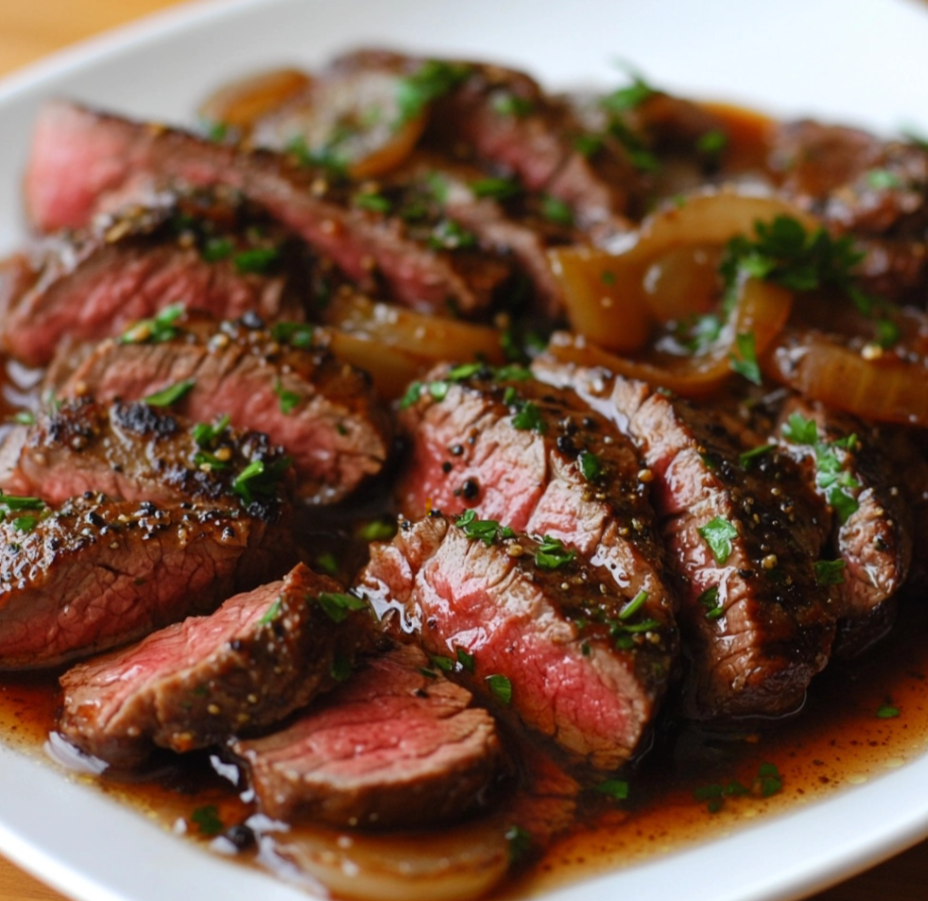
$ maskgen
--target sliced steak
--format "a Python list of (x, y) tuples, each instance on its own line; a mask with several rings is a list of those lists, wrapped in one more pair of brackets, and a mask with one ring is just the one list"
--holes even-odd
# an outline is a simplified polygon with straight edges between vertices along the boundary
[(564, 750), (596, 768), (611, 771), (641, 749), (671, 676), (675, 634), (669, 623), (646, 616), (643, 595), (629, 603), (605, 567), (591, 566), (556, 542), (538, 540), (468, 515), (454, 522), (435, 514), (416, 523), (404, 520), (392, 544), (373, 544), (370, 562), (359, 577), (358, 586), (389, 626), (399, 633), (415, 633), (425, 650), (444, 659), (446, 667), (458, 660), (458, 677), (482, 693), (499, 711), (511, 710), (525, 725), (549, 738)]
[(0, 308), (7, 310), (0, 335), (2, 349), (29, 365), (46, 365), (63, 339), (76, 343), (119, 334), (132, 322), (149, 318), (175, 304), (232, 319), (253, 310), (268, 318), (304, 318), (302, 297), (308, 293), (312, 264), (302, 244), (251, 206), (226, 192), (222, 194), (168, 195), (149, 208), (132, 207), (116, 215), (102, 216), (76, 234), (64, 233), (44, 242), (35, 251), (28, 283), (0, 283)]
[(485, 710), (471, 706), (472, 696), (467, 690), (428, 670), (429, 662), (421, 650), (408, 645), (367, 659), (349, 680), (282, 730), (260, 738), (234, 741), (231, 748), (245, 762), (262, 811), (280, 820), (308, 819), (333, 825), (387, 828), (416, 827), (456, 819), (486, 804), (488, 791), (501, 770), (502, 754), (493, 719)]
[(814, 562), (820, 558), (829, 519), (789, 458), (771, 451), (743, 459), (740, 447), (720, 421), (639, 382), (614, 377), (605, 371), (566, 367), (541, 360), (534, 365), (535, 375), (556, 385), (571, 385), (585, 402), (612, 420), (637, 442), (654, 480), (654, 502), (662, 520), (664, 537), (682, 586), (680, 617), (687, 651), (692, 657), (687, 713), (710, 719), (788, 714), (801, 706), (809, 681), (827, 662), (835, 628), (836, 613), (825, 588), (817, 583)]
[(13, 516), (20, 504), (5, 496), (2, 502), (9, 514), (0, 524), (0, 670), (51, 666), (134, 640), (189, 615), (208, 613), (235, 591), (252, 588), (293, 561), (292, 542), (287, 530), (261, 522), (240, 511), (188, 504), (181, 507), (162, 507), (149, 502), (112, 502), (97, 494), (70, 500), (55, 510), (39, 505)]
[(773, 438), (780, 448), (799, 463), (808, 482), (833, 511), (832, 550), (839, 559), (823, 573), (822, 580), (833, 584), (840, 624), (834, 654), (857, 652), (883, 635), (893, 621), (894, 603), (891, 599), (907, 579), (912, 553), (911, 512), (905, 500), (900, 475), (884, 448), (886, 441), (879, 429), (816, 404), (796, 398), (785, 403)]
[(46, 106), (39, 117), (26, 179), (27, 206), (33, 223), (44, 231), (85, 226), (98, 210), (147, 198), (162, 185), (217, 186), (240, 191), (316, 249), (332, 258), (347, 276), (372, 289), (381, 277), (395, 298), (414, 307), (445, 309), (448, 304), (465, 313), (485, 307), (508, 269), (501, 261), (487, 261), (454, 237), (454, 225), (440, 222), (434, 241), (419, 242), (409, 235), (404, 222), (364, 203), (352, 202), (357, 191), (332, 179), (327, 171), (272, 152), (250, 152), (228, 145), (212, 143), (180, 130), (149, 126), (60, 101)]
[(860, 130), (804, 120), (782, 124), (772, 135), (767, 164), (778, 180), (778, 191), (822, 218), (831, 231), (854, 234), (865, 256), (857, 271), (863, 287), (881, 297), (923, 305), (928, 304), (928, 255), (925, 248), (928, 237), (928, 151), (916, 144), (884, 140)]
[(4, 444), (3, 459), (8, 467), (0, 479), (3, 489), (20, 495), (37, 495), (53, 506), (87, 491), (99, 491), (115, 499), (175, 504), (193, 499), (247, 509), (251, 515), (274, 522), (281, 517), (291, 493), (292, 475), (289, 458), (261, 432), (235, 432), (228, 428), (202, 438), (200, 429), (166, 411), (144, 403), (101, 405), (86, 399), (62, 404), (48, 414), (40, 414), (34, 425), (17, 427)]
[(459, 158), (474, 161), (492, 170), (515, 175), (529, 191), (542, 192), (567, 204), (578, 226), (604, 239), (629, 228), (624, 216), (630, 184), (635, 182), (635, 173), (626, 156), (610, 146), (593, 155), (582, 153), (574, 143), (583, 131), (567, 106), (556, 99), (546, 96), (536, 81), (524, 73), (494, 65), (433, 60), (370, 49), (348, 53), (334, 61), (333, 68), (348, 72), (371, 69), (400, 73), (414, 85), (438, 71), (447, 73), (442, 81), (445, 91), (436, 91), (429, 110), (425, 144)]
[(234, 426), (259, 430), (285, 449), (293, 461), (300, 497), (315, 503), (331, 503), (342, 499), (383, 468), (391, 450), (392, 426), (387, 410), (376, 398), (366, 374), (337, 359), (323, 347), (313, 345), (313, 327), (284, 322), (268, 330), (256, 319), (218, 323), (190, 317), (174, 322), (174, 336), (167, 341), (108, 341), (99, 345), (61, 388), (61, 396), (78, 397), (88, 393), (101, 401), (137, 400), (177, 384), (192, 383), (189, 391), (171, 407), (192, 421), (211, 423), (226, 415)]
[(505, 367), (496, 371), (475, 364), (436, 370), (418, 391), (418, 399), (401, 412), (400, 424), (410, 446), (408, 462), (397, 488), (400, 511), (414, 520), (433, 508), (453, 515), (469, 507), (518, 531), (556, 538), (588, 560), (611, 571), (617, 592), (628, 601), (644, 594), (644, 618), (658, 621), (669, 637), (673, 632), (673, 599), (666, 585), (663, 550), (649, 496), (649, 486), (640, 477), (643, 467), (636, 449), (608, 420), (579, 403), (573, 393), (538, 383), (521, 367)]
[(341, 585), (298, 564), (284, 579), (229, 598), (210, 616), (192, 617), (154, 633), (137, 644), (70, 669), (61, 678), (63, 706), (58, 729), (75, 747), (116, 767), (127, 768), (144, 763), (154, 745), (182, 752), (219, 743), (234, 734), (245, 734), (271, 726), (347, 676), (358, 648), (372, 635), (366, 604), (344, 594)]

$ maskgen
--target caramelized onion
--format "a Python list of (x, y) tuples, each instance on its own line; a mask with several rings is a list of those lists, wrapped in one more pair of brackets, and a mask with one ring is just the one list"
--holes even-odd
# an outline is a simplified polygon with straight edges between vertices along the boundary
[(225, 85), (214, 92), (199, 106), (198, 113), (204, 121), (230, 126), (246, 137), (257, 120), (280, 108), (295, 97), (306, 91), (311, 83), (310, 75), (292, 68), (280, 68), (256, 73)]
[(788, 319), (792, 304), (792, 294), (780, 287), (751, 279), (745, 282), (733, 313), (716, 341), (706, 353), (689, 356), (679, 356), (653, 351), (636, 360), (619, 357), (586, 340), (583, 336), (562, 332), (555, 333), (548, 348), (557, 360), (588, 366), (601, 366), (617, 374), (642, 380), (659, 387), (665, 388), (685, 397), (704, 397), (717, 391), (731, 374), (730, 359), (736, 336), (750, 332), (754, 334), (756, 353), (761, 354), (769, 347)]
[(379, 177), (402, 163), (412, 151), (425, 128), (425, 115), (405, 116), (400, 104), (402, 75), (377, 69), (362, 69), (330, 74), (317, 80), (305, 95), (266, 119), (255, 128), (253, 140), (256, 145), (278, 150), (292, 149), (295, 143), (305, 149), (310, 158), (316, 158), (343, 169), (351, 179), (361, 180)]
[(499, 332), (494, 328), (420, 313), (384, 303), (374, 302), (360, 295), (337, 295), (324, 310), (325, 323), (333, 327), (330, 347), (339, 357), (370, 372), (380, 393), (387, 398), (399, 397), (411, 381), (438, 363), (450, 360), (464, 362), (480, 358), (494, 364), (503, 362)]
[(871, 420), (928, 427), (928, 366), (924, 357), (909, 359), (895, 352), (883, 352), (873, 343), (857, 348), (849, 346), (836, 336), (810, 330), (799, 332), (787, 330), (776, 342), (762, 361), (765, 374), (807, 396), (839, 409)]
[[(706, 281), (702, 274), (692, 291), (677, 284), (671, 293), (645, 278), (651, 267), (684, 248), (708, 249), (722, 246), (735, 236), (751, 234), (757, 221), (771, 221), (778, 216), (787, 215), (797, 219), (809, 230), (818, 226), (814, 218), (781, 199), (740, 194), (727, 190), (714, 190), (691, 195), (678, 205), (659, 211), (645, 220), (629, 247), (615, 254), (583, 247), (556, 248), (548, 252), (552, 268), (565, 290), (567, 311), (574, 330), (608, 350), (623, 353), (641, 351), (648, 337), (648, 321), (666, 322), (688, 314), (705, 312)], [(693, 306), (686, 311), (681, 307), (688, 297)]]
[(337, 834), (320, 828), (298, 827), (275, 838), (274, 852), (320, 882), (339, 897), (368, 901), (469, 901), (483, 896), (505, 876), (509, 863), (509, 849), (503, 825), (492, 821), (407, 835), (380, 835), (357, 832)]

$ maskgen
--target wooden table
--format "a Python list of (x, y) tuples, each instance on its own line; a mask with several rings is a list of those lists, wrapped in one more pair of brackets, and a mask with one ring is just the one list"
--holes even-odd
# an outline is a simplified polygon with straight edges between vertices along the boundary
[[(30, 0), (0, 0), (0, 76), (66, 45), (151, 12), (178, 4), (175, 0)], [(923, 901), (928, 895), (928, 840), (866, 873), (814, 897), (811, 901), (871, 901), (890, 897), (895, 901)], [(0, 900), (5, 901), (66, 901), (63, 897), (0, 857)], [(773, 859), (777, 850), (771, 849)]]

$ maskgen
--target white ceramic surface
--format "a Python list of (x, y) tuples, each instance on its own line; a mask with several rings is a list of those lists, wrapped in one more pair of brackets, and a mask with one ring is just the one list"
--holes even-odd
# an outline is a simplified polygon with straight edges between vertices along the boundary
[[(616, 83), (615, 60), (630, 61), (655, 83), (686, 94), (733, 101), (792, 116), (808, 114), (835, 121), (865, 124), (888, 133), (910, 124), (928, 132), (928, 6), (918, 0), (705, 0), (699, 3), (676, 0), (343, 0), (235, 0), (198, 4), (152, 18), (27, 69), (0, 83), (0, 253), (13, 249), (20, 237), (19, 178), (27, 154), (30, 124), (43, 97), (66, 95), (139, 116), (183, 121), (210, 87), (249, 70), (288, 62), (315, 64), (340, 50), (359, 44), (377, 44), (508, 62), (528, 68), (550, 86)], [(928, 759), (927, 755), (872, 782), (688, 851), (549, 894), (545, 901), (609, 901), (620, 897), (646, 901), (788, 901), (852, 874), (928, 835)], [(275, 880), (211, 856), (160, 830), (136, 813), (0, 744), (0, 851), (78, 901), (296, 901), (307, 896)]]

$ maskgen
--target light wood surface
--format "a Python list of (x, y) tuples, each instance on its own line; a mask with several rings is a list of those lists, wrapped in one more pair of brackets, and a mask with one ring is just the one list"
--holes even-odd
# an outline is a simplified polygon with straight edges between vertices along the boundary
[[(177, 0), (0, 0), (0, 75), (5, 74), (69, 44), (154, 11), (177, 5)], [(883, 864), (814, 897), (811, 901), (875, 901), (885, 899), (896, 901), (924, 901), (928, 896), (928, 840)], [(63, 897), (0, 857), (0, 901), (66, 901)], [(771, 867), (777, 867), (777, 849), (771, 848)]]

